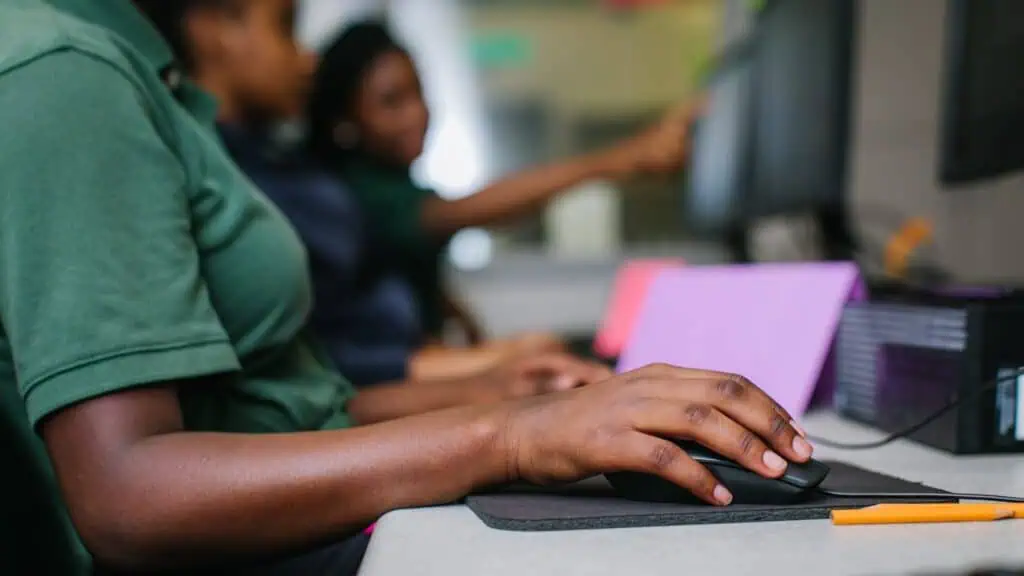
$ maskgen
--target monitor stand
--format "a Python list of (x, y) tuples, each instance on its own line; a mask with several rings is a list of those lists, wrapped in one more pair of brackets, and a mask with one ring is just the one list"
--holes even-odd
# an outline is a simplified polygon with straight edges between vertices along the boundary
[(824, 259), (830, 261), (854, 261), (858, 251), (858, 244), (849, 222), (847, 211), (843, 207), (817, 210), (814, 217), (818, 228), (819, 243)]
[[(855, 261), (859, 250), (859, 244), (850, 224), (846, 210), (842, 208), (824, 208), (815, 210), (810, 216), (816, 233), (815, 259), (838, 262), (846, 262)], [(753, 238), (750, 226), (740, 225), (725, 233), (724, 242), (733, 263), (751, 263), (756, 261), (752, 243)]]
[(732, 262), (743, 264), (752, 262), (753, 258), (751, 252), (749, 228), (745, 226), (737, 226), (726, 233), (725, 238), (725, 244), (731, 258)]

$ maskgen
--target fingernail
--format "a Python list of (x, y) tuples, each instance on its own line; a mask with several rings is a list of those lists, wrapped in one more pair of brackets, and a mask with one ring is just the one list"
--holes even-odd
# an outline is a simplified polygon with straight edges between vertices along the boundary
[(722, 485), (717, 485), (713, 492), (713, 496), (720, 504), (724, 505), (728, 505), (732, 502), (733, 498), (732, 494)]
[(808, 458), (812, 455), (813, 449), (809, 443), (801, 437), (794, 437), (792, 445), (794, 451), (803, 458)]
[(766, 466), (775, 471), (781, 471), (785, 470), (787, 466), (787, 462), (781, 457), (773, 451), (765, 451), (762, 458), (763, 461)]
[(801, 436), (805, 438), (808, 436), (806, 432), (801, 425), (794, 420), (790, 420), (789, 425)]

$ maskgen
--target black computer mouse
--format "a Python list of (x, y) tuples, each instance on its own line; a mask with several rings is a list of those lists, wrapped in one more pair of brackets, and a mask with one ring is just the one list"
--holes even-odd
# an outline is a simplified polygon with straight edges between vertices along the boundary
[[(733, 504), (785, 504), (799, 502), (811, 496), (831, 470), (826, 464), (813, 460), (803, 463), (790, 463), (784, 475), (776, 479), (765, 478), (718, 454), (693, 442), (677, 441), (689, 456), (706, 467), (733, 495)], [(672, 502), (691, 503), (702, 502), (685, 489), (654, 475), (631, 472), (606, 473), (607, 479), (619, 495), (630, 500), (653, 502)]]

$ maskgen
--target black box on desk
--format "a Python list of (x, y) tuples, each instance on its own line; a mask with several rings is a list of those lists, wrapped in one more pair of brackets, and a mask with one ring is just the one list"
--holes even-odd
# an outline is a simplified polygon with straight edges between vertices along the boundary
[(927, 419), (957, 396), (963, 403), (907, 438), (958, 454), (1024, 452), (1024, 353), (1024, 291), (998, 288), (964, 288), (955, 290), (933, 291), (875, 284), (867, 301), (850, 303), (844, 310), (835, 342), (836, 382), (834, 401), (838, 414), (894, 433)]

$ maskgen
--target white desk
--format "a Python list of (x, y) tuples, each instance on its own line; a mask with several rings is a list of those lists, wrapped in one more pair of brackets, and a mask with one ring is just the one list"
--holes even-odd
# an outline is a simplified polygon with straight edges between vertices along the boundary
[[(489, 529), (464, 505), (395, 512), (379, 521), (360, 574), (366, 576), (573, 576), (577, 575), (714, 576), (884, 575), (952, 573), (992, 565), (1024, 565), (1024, 521), (938, 525), (833, 527), (828, 520), (537, 533), (511, 532)], [(898, 442), (881, 449), (861, 452), (842, 452), (819, 448), (816, 457), (842, 460), (951, 491), (994, 493), (1024, 496), (1024, 457), (1010, 456), (976, 458), (954, 457), (907, 442)], [(829, 414), (811, 415), (805, 423), (810, 432), (847, 442), (877, 438), (879, 433), (842, 421)]]

